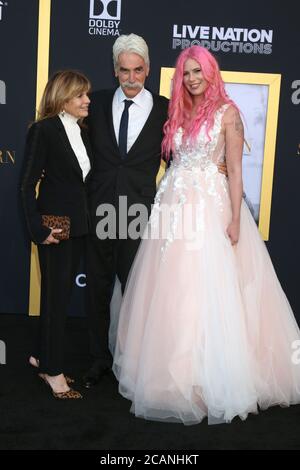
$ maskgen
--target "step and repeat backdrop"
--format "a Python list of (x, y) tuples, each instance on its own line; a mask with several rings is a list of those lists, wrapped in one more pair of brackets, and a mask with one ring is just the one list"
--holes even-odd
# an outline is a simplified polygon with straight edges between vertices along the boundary
[[(22, 172), (24, 140), (29, 123), (34, 120), (37, 103), (48, 76), (55, 71), (68, 68), (80, 70), (90, 77), (94, 89), (117, 87), (112, 64), (112, 44), (119, 35), (133, 32), (144, 37), (148, 44), (150, 52), (151, 70), (145, 86), (168, 97), (174, 64), (180, 51), (190, 45), (199, 44), (209, 49), (218, 59), (228, 94), (237, 102), (242, 112), (245, 126), (245, 140), (243, 164), (244, 185), (248, 202), (266, 244), (283, 287), (300, 322), (299, 270), (300, 254), (298, 239), (299, 217), (300, 123), (299, 10), (295, 3), (285, 1), (285, 8), (278, 8), (271, 2), (248, 2), (246, 8), (236, 1), (202, 3), (197, 0), (164, 2), (156, 0), (31, 0), (26, 2), (15, 0), (1, 1), (0, 6), (0, 227), (1, 267), (0, 276), (0, 313), (39, 314), (39, 273), (35, 250), (27, 236), (20, 200), (20, 179)], [(83, 264), (74, 282), (74, 292), (70, 310), (71, 315), (84, 315), (83, 300), (85, 277)]]

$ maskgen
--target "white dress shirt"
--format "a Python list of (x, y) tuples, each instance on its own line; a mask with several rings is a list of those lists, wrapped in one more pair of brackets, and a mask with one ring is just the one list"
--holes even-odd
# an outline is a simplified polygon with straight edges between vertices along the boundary
[(90, 161), (84, 144), (81, 135), (81, 131), (79, 126), (77, 122), (79, 120), (72, 115), (65, 112), (58, 114), (63, 124), (69, 140), (71, 146), (77, 158), (79, 164), (82, 171), (84, 181), (91, 168)]
[(153, 98), (151, 93), (144, 88), (133, 98), (127, 98), (120, 86), (116, 91), (113, 98), (112, 108), (114, 129), (117, 142), (118, 144), (120, 121), (125, 105), (123, 100), (131, 100), (133, 103), (128, 110), (129, 114), (127, 142), (127, 152), (128, 152), (139, 135), (148, 118), (153, 106)]

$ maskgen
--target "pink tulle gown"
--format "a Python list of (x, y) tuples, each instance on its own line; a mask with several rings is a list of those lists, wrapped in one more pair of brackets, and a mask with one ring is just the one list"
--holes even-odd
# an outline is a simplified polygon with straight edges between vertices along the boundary
[[(187, 425), (198, 423), (207, 415), (209, 424), (229, 422), (236, 416), (245, 419), (249, 413), (278, 404), (284, 406), (300, 402), (300, 365), (294, 348), (300, 338), (300, 332), (289, 304), (277, 278), (270, 258), (247, 205), (242, 201), (239, 243), (233, 247), (225, 231), (231, 219), (231, 206), (227, 178), (219, 173), (216, 164), (224, 159), (225, 149), (224, 135), (221, 131), (222, 118), (228, 104), (217, 110), (209, 141), (203, 126), (194, 145), (182, 143), (182, 129), (178, 130), (175, 137), (175, 153), (173, 161), (160, 184), (146, 232), (159, 232), (161, 219), (168, 220), (163, 235), (143, 240), (131, 270), (121, 308), (115, 349), (113, 370), (119, 382), (119, 390), (122, 395), (132, 401), (131, 411), (138, 417), (154, 420), (182, 422)], [(188, 207), (196, 210), (198, 216), (191, 219), (182, 210)], [(193, 237), (190, 233), (182, 236), (182, 225), (186, 230), (189, 223), (194, 225)], [(165, 206), (175, 208), (170, 217), (165, 217)], [(183, 216), (190, 222), (182, 223)]]

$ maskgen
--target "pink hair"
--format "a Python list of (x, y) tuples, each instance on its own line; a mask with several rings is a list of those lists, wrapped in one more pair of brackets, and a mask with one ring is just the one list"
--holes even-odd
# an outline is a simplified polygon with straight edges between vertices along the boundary
[[(211, 53), (203, 47), (194, 45), (182, 51), (177, 59), (175, 73), (174, 72), (172, 94), (169, 105), (169, 117), (164, 126), (164, 131), (165, 135), (162, 144), (162, 153), (166, 155), (167, 159), (174, 148), (174, 136), (178, 128), (181, 126), (185, 128), (184, 139), (191, 138), (193, 141), (197, 136), (200, 128), (206, 121), (206, 132), (208, 134), (214, 123), (214, 117), (215, 113), (219, 107), (226, 103), (235, 105), (226, 93), (217, 61)], [(192, 121), (190, 123), (190, 117), (193, 105), (192, 97), (183, 84), (184, 65), (187, 59), (194, 59), (201, 66), (203, 77), (209, 83), (204, 92), (204, 99), (199, 106)]]

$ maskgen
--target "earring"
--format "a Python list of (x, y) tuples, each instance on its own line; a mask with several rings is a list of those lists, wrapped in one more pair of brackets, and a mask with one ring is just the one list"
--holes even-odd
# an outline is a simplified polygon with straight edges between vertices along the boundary
[(65, 110), (62, 110), (61, 112), (61, 116), (64, 117), (65, 115)]

